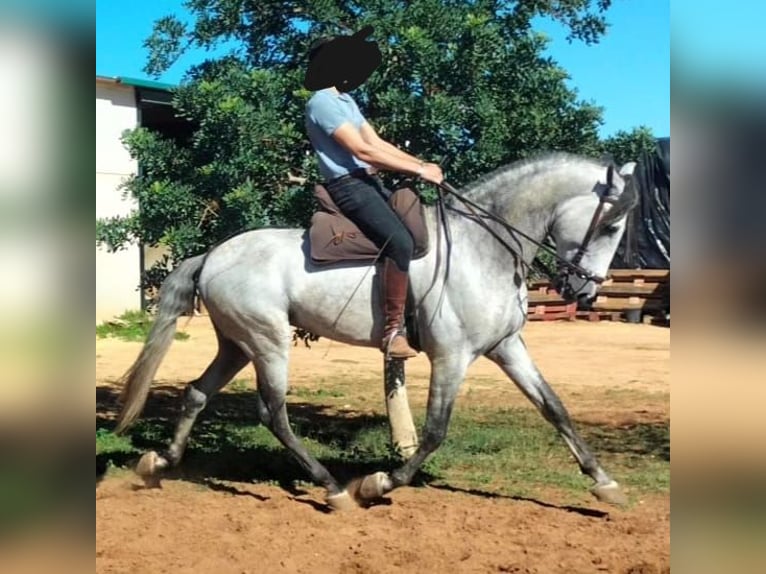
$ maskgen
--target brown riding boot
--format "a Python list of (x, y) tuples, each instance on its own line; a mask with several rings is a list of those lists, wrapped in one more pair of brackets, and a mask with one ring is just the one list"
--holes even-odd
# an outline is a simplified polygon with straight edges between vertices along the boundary
[(386, 259), (384, 265), (382, 279), (385, 321), (383, 338), (381, 344), (381, 351), (390, 358), (401, 359), (406, 359), (416, 356), (417, 352), (409, 344), (402, 331), (408, 283), (408, 273), (400, 271), (392, 260)]

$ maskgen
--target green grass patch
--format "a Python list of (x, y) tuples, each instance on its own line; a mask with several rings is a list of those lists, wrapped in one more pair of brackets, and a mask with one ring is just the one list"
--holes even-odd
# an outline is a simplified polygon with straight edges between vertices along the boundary
[(96, 430), (96, 455), (115, 453), (131, 453), (135, 451), (131, 441), (130, 437), (115, 434), (107, 429), (102, 428)]
[(443, 445), (426, 464), (426, 470), (443, 481), (451, 484), (456, 483), (465, 488), (478, 488), (490, 486), (496, 491), (508, 493), (530, 492), (533, 487), (542, 485), (581, 490), (586, 483), (565, 447), (552, 428), (535, 412), (525, 409), (506, 409), (491, 411), (483, 409), (470, 409), (454, 416), (447, 439)]
[(106, 474), (115, 475), (126, 471), (126, 466), (131, 459), (135, 458), (139, 451), (133, 444), (130, 436), (117, 435), (105, 428), (100, 428), (96, 430), (96, 464), (97, 478)]
[[(133, 342), (142, 342), (146, 339), (153, 324), (153, 317), (144, 311), (127, 311), (115, 319), (104, 322), (96, 326), (96, 336), (99, 338), (114, 337), (124, 341)], [(189, 334), (181, 332), (176, 332), (174, 336), (175, 340), (185, 340), (189, 339)]]
[[(534, 493), (535, 489), (543, 486), (581, 492), (590, 484), (590, 479), (581, 474), (570, 452), (553, 428), (535, 410), (514, 408), (497, 410), (473, 409), (455, 415), (446, 441), (426, 464), (425, 469), (441, 480), (474, 488), (486, 485), (499, 492)], [(668, 492), (670, 485), (669, 439), (669, 424), (647, 425), (619, 428), (603, 425), (576, 425), (604, 468), (619, 482), (639, 492)]]
[(226, 389), (233, 392), (240, 393), (251, 392), (255, 392), (254, 385), (252, 381), (244, 379), (235, 379), (227, 385)]
[(291, 387), (291, 388), (288, 394), (300, 398), (342, 398), (346, 395), (341, 390), (330, 388), (323, 388), (311, 389), (300, 387)]
[[(541, 490), (554, 487), (583, 497), (591, 479), (582, 475), (567, 447), (551, 426), (535, 410), (519, 407), (500, 409), (474, 407), (455, 411), (447, 438), (441, 448), (428, 459), (418, 480), (455, 487), (510, 495), (533, 496)], [(257, 480), (295, 483), (306, 480), (306, 475), (265, 427), (257, 424), (250, 412), (222, 419), (208, 409), (195, 426), (183, 465), (184, 471), (219, 480)], [(290, 407), (293, 428), (311, 453), (341, 480), (378, 470), (392, 469), (399, 463), (391, 448), (386, 418), (378, 414), (346, 417), (328, 412), (324, 404), (309, 401)], [(589, 424), (576, 425), (606, 470), (633, 494), (668, 492), (670, 487), (669, 423), (647, 424), (624, 427)], [(97, 453), (130, 452), (165, 446), (172, 435), (173, 423), (165, 419), (144, 419), (133, 428), (131, 440), (103, 431), (97, 431)], [(313, 391), (303, 395), (310, 399), (323, 396)]]

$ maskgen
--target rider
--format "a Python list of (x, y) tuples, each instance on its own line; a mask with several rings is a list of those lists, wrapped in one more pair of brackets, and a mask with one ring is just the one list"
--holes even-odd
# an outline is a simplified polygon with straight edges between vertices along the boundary
[(409, 345), (403, 331), (403, 316), (407, 291), (409, 266), (413, 250), (413, 241), (409, 232), (387, 202), (391, 194), (377, 175), (377, 168), (409, 174), (437, 184), (444, 180), (439, 165), (424, 162), (381, 139), (371, 125), (366, 121), (349, 92), (363, 83), (381, 62), (381, 54), (376, 43), (365, 41), (373, 28), (366, 27), (352, 36), (342, 36), (318, 41), (311, 47), (304, 87), (315, 92), (306, 105), (306, 129), (319, 161), (320, 173), (326, 181), (326, 188), (338, 208), (380, 249), (385, 258), (383, 268), (384, 332), (380, 347), (388, 357), (406, 359), (418, 354)]

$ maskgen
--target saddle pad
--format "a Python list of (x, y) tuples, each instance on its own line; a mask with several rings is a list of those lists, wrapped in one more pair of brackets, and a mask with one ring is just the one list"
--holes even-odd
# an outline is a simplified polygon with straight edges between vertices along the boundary
[[(314, 194), (322, 208), (313, 215), (309, 231), (310, 251), (312, 262), (316, 264), (328, 264), (344, 261), (371, 261), (378, 255), (379, 249), (348, 219), (340, 211), (335, 205), (326, 189), (321, 185), (315, 185)], [(388, 203), (400, 218), (413, 237), (414, 245), (413, 260), (422, 257), (429, 251), (429, 244), (424, 211), (418, 196), (410, 188), (399, 188), (392, 195)]]

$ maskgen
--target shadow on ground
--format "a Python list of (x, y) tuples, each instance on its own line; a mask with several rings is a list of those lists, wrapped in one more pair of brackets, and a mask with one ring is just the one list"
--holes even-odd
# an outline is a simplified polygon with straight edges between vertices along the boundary
[[(255, 391), (247, 390), (239, 392), (231, 391), (215, 395), (196, 423), (190, 444), (180, 467), (166, 473), (167, 478), (181, 478), (211, 487), (218, 481), (244, 482), (257, 481), (275, 482), (294, 494), (296, 482), (307, 481), (307, 475), (268, 431), (257, 423)], [(295, 434), (307, 439), (308, 447), (341, 483), (376, 471), (396, 468), (401, 462), (388, 448), (388, 430), (386, 417), (374, 414), (339, 412), (328, 405), (306, 402), (290, 402), (289, 411)], [(97, 455), (97, 482), (110, 464), (129, 468), (143, 451), (164, 449), (167, 445), (180, 410), (181, 387), (159, 384), (153, 388), (141, 421), (129, 432), (133, 447)], [(670, 461), (669, 421), (619, 425), (606, 423), (576, 422), (576, 426), (595, 453), (615, 455), (641, 463), (650, 458), (661, 461)], [(490, 415), (491, 420), (479, 423), (469, 417), (455, 420), (452, 429), (455, 436), (462, 429), (466, 434), (454, 455), (467, 457), (464, 463), (470, 465), (474, 454), (492, 454), (495, 444), (490, 435), (488, 444), (473, 443), (482, 437), (468, 432), (486, 424), (505, 430), (504, 440), (513, 446), (517, 439), (510, 424), (525, 429), (544, 429), (543, 443), (558, 444), (564, 453), (563, 443), (534, 409), (518, 409), (511, 412), (498, 412)], [(99, 386), (96, 390), (97, 416), (96, 429), (112, 430), (118, 409), (119, 389), (113, 386)], [(413, 481), (414, 486), (430, 484), (440, 478), (422, 470)]]
[(440, 485), (431, 485), (431, 488), (452, 492), (456, 492), (489, 499), (505, 499), (534, 504), (546, 508), (555, 509), (587, 517), (600, 519), (608, 517), (609, 513), (600, 510), (571, 505), (558, 505), (545, 502), (535, 498), (517, 495), (507, 495), (475, 489), (468, 489), (456, 487), (448, 485), (438, 484)]
[[(168, 478), (181, 478), (211, 487), (217, 481), (247, 482), (252, 481), (272, 481), (294, 494), (298, 494), (294, 483), (308, 480), (306, 473), (258, 421), (255, 391), (225, 392), (214, 396), (195, 424), (189, 445), (180, 466), (163, 474)], [(400, 463), (394, 454), (378, 449), (360, 451), (358, 443), (361, 433), (372, 431), (387, 433), (387, 420), (384, 416), (364, 414), (344, 414), (324, 405), (293, 401), (289, 406), (290, 420), (297, 435), (309, 441), (309, 449), (341, 483), (376, 471), (393, 469)], [(132, 467), (143, 451), (164, 449), (172, 435), (180, 409), (181, 390), (178, 386), (159, 385), (153, 388), (141, 419), (128, 433), (134, 448), (131, 452), (109, 452), (96, 455), (97, 482), (102, 478), (109, 464), (121, 467)], [(112, 430), (118, 409), (119, 388), (99, 385), (96, 390), (96, 429)], [(415, 486), (424, 484), (435, 478), (421, 471), (414, 482)], [(334, 453), (323, 456), (322, 450)]]
[(669, 421), (651, 423), (639, 423), (620, 425), (597, 424), (589, 422), (577, 422), (576, 425), (586, 441), (596, 453), (607, 453), (623, 455), (644, 456), (652, 457), (665, 461), (670, 461), (670, 426)]

